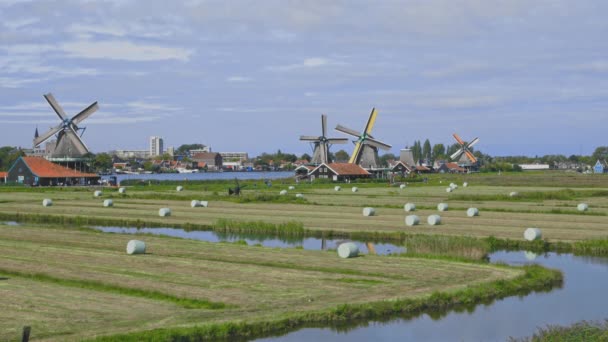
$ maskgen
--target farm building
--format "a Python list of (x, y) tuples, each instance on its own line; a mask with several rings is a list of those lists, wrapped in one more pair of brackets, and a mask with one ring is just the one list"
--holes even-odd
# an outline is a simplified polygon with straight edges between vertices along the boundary
[(599, 158), (593, 168), (593, 172), (597, 174), (605, 173), (608, 172), (608, 166), (606, 163), (606, 161), (600, 161)]
[(98, 174), (84, 173), (67, 168), (51, 162), (41, 157), (20, 157), (11, 167), (7, 173), (6, 182), (24, 184), (36, 186), (67, 185), (82, 185), (97, 184), (100, 178)]
[(435, 171), (439, 173), (465, 173), (468, 171), (464, 168), (459, 166), (457, 163), (453, 162), (439, 162), (435, 167)]
[(0, 184), (6, 183), (7, 172), (0, 172)]
[(389, 162), (389, 166), (392, 173), (398, 173), (402, 175), (407, 175), (411, 173), (413, 168), (407, 165), (407, 164), (400, 160), (397, 161)]
[(222, 156), (218, 153), (210, 152), (199, 152), (195, 153), (192, 153), (190, 159), (195, 162), (203, 162), (207, 166), (208, 170), (213, 171), (222, 169), (223, 164), (223, 160)]
[(360, 166), (356, 164), (346, 163), (322, 163), (311, 171), (309, 172), (308, 176), (312, 179), (318, 178), (323, 179), (331, 179), (335, 181), (344, 181), (359, 178), (367, 178), (371, 176), (371, 174)]

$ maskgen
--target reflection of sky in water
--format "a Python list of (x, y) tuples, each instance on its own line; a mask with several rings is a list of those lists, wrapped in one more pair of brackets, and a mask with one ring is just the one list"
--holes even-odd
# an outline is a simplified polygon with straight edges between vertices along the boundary
[(15, 226), (19, 226), (20, 224), (20, 223), (13, 221), (3, 221), (5, 222), (0, 222), (0, 225)]
[(602, 321), (608, 317), (608, 298), (605, 294), (605, 290), (608, 286), (608, 258), (594, 257), (580, 257), (567, 254), (559, 255), (555, 253), (539, 254), (532, 262), (528, 258), (532, 257), (531, 253), (521, 252), (495, 252), (490, 257), (492, 262), (502, 261), (514, 265), (537, 263), (550, 268), (561, 269), (564, 274), (564, 287), (547, 293), (534, 293), (521, 298), (516, 296), (497, 301), (489, 305), (478, 305), (473, 312), (451, 312), (439, 320), (434, 320), (425, 314), (411, 320), (396, 319), (386, 323), (372, 322), (366, 327), (355, 328), (345, 333), (326, 328), (322, 329), (306, 328), (281, 337), (263, 339), (259, 341), (343, 341), (347, 342), (362, 341), (506, 341), (510, 337), (522, 337), (532, 335), (538, 327), (544, 327), (549, 324), (556, 325), (570, 325), (581, 320)]
[[(211, 231), (186, 231), (182, 229), (172, 228), (146, 228), (104, 227), (96, 226), (92, 228), (106, 232), (133, 234), (146, 234), (163, 235), (212, 242), (217, 242), (224, 241), (233, 242), (241, 240), (245, 240), (250, 245), (255, 245), (260, 244), (266, 247), (291, 248), (300, 247), (307, 250), (314, 250), (327, 249), (337, 249), (338, 244), (347, 240), (324, 240), (317, 238), (295, 238), (291, 237), (281, 238), (273, 238), (262, 235), (248, 234), (237, 234), (233, 233), (225, 234), (221, 234)], [(402, 253), (406, 252), (406, 248), (386, 243), (373, 243), (374, 247), (377, 254), (384, 255), (394, 253)], [(354, 241), (359, 247), (360, 253), (367, 254), (368, 250), (365, 242)]]

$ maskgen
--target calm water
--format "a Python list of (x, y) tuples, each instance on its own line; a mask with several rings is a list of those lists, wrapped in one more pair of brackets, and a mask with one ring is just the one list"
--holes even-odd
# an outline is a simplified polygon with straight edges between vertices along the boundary
[[(212, 242), (221, 242), (219, 241), (233, 242), (242, 240), (246, 241), (248, 245), (255, 245), (260, 244), (266, 247), (291, 248), (300, 247), (307, 250), (336, 249), (338, 245), (345, 240), (336, 240), (313, 238), (278, 238), (255, 234), (224, 234), (211, 231), (186, 231), (182, 229), (170, 228), (140, 228), (114, 227), (108, 227), (94, 226), (93, 228), (105, 232), (114, 233), (137, 234), (149, 234), (170, 236)], [(394, 253), (404, 253), (407, 249), (392, 244), (384, 243), (373, 243), (377, 255), (384, 255)], [(360, 253), (368, 254), (368, 249), (366, 243), (361, 241), (354, 241), (359, 247)]]
[[(124, 180), (136, 179), (141, 180), (172, 180), (176, 181), (195, 180), (222, 180), (238, 178), (239, 179), (270, 179), (293, 178), (295, 172), (291, 171), (281, 171), (279, 172), (217, 172), (184, 174), (176, 173), (154, 174), (124, 174), (112, 175), (117, 177), (117, 181), (120, 182)], [(102, 176), (102, 179), (109, 179), (110, 176)]]

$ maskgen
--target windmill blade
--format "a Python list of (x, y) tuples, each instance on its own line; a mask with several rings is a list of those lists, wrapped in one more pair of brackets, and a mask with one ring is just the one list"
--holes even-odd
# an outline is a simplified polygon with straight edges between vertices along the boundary
[(66, 114), (62, 108), (57, 102), (53, 95), (51, 93), (47, 93), (49, 94), (44, 95), (45, 98), (49, 104), (54, 110), (56, 113), (62, 120), (66, 120), (68, 118)]
[(460, 156), (464, 151), (463, 148), (458, 149), (455, 153), (450, 156), (451, 159), (454, 160)]
[(332, 138), (325, 140), (330, 144), (343, 144), (348, 143), (349, 139), (345, 138)]
[(88, 149), (84, 143), (77, 134), (71, 126), (69, 129), (63, 131), (66, 133), (64, 134), (63, 139), (69, 139), (72, 143), (73, 145), (78, 151), (79, 152), (84, 155), (84, 154), (88, 153)]
[(369, 138), (368, 137), (365, 141), (364, 139), (364, 144), (367, 144), (375, 147), (380, 148), (384, 150), (389, 150), (393, 147), (390, 145), (377, 140)]
[(477, 137), (471, 141), (467, 146), (467, 148), (470, 148), (479, 142), (479, 138)]
[(364, 133), (369, 135), (375, 123), (377, 115), (377, 110), (374, 108), (373, 108), (368, 119), (368, 121), (365, 127)]
[(95, 102), (89, 106), (72, 118), (72, 123), (77, 125), (78, 124), (98, 110), (98, 104), (99, 103)]
[(349, 160), (349, 163), (353, 164), (357, 163), (360, 154), (362, 150), (362, 143), (359, 141), (357, 141), (355, 147), (351, 156)]
[(362, 134), (356, 131), (345, 127), (340, 125), (337, 125), (335, 129), (336, 130), (356, 137), (359, 138)]
[(327, 136), (327, 129), (326, 131), (327, 123), (327, 116), (324, 114), (322, 114), (322, 136), (325, 137)]
[(461, 145), (464, 145), (464, 141), (455, 133), (454, 132), (453, 136), (457, 142)]
[(303, 141), (319, 141), (319, 137), (311, 136), (300, 136), (300, 140)]
[(466, 155), (472, 163), (476, 163), (477, 162), (477, 158), (469, 151), (468, 150), (466, 151), (465, 152)]
[(43, 134), (38, 137), (39, 138), (34, 139), (34, 146), (38, 146), (42, 143), (47, 140), (55, 134), (61, 131), (63, 127), (63, 125), (62, 124), (50, 129), (50, 130)]

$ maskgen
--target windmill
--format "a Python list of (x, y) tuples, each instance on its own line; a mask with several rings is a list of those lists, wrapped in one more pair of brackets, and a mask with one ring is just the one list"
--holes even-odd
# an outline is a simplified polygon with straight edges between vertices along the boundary
[[(50, 158), (78, 158), (82, 157), (89, 152), (81, 137), (84, 132), (85, 128), (78, 126), (82, 121), (94, 113), (99, 108), (96, 101), (71, 118), (68, 117), (62, 108), (57, 102), (51, 93), (44, 95), (47, 101), (61, 120), (60, 124), (52, 128), (47, 132), (36, 137), (33, 142), (35, 148), (56, 134), (56, 144), (53, 152)], [(78, 131), (82, 131), (79, 136)]]
[(233, 188), (229, 188), (228, 190), (228, 194), (230, 195), (234, 195), (239, 196), (241, 191), (241, 189), (246, 187), (246, 185), (242, 186), (241, 187), (238, 180), (235, 176), (235, 187)]
[(341, 132), (348, 134), (357, 138), (358, 140), (354, 142), (355, 144), (355, 148), (348, 163), (358, 164), (366, 168), (373, 168), (377, 167), (379, 163), (378, 148), (389, 151), (392, 146), (373, 138), (371, 131), (377, 117), (377, 111), (374, 107), (371, 112), (363, 133), (358, 132), (340, 125), (337, 125), (335, 129)]
[(313, 136), (300, 136), (300, 141), (306, 141), (310, 142), (314, 144), (314, 150), (312, 159), (311, 163), (315, 164), (328, 163), (329, 161), (329, 147), (333, 144), (343, 144), (348, 142), (348, 138), (327, 138), (327, 116), (323, 114), (321, 117), (322, 129), (322, 135), (317, 137)]
[(477, 158), (472, 154), (471, 147), (478, 143), (479, 139), (477, 137), (469, 143), (464, 142), (455, 132), (453, 136), (457, 142), (461, 147), (453, 154), (450, 157), (453, 161), (460, 157), (459, 162), (460, 164), (471, 165), (477, 163)]

